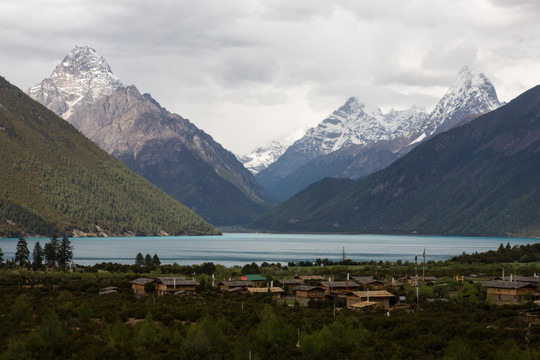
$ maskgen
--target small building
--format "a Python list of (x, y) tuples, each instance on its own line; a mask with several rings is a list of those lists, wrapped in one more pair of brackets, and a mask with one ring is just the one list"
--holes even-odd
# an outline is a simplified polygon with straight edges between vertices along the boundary
[[(412, 286), (415, 286), (416, 284), (416, 279), (418, 278), (411, 276), (408, 276), (404, 277), (398, 278), (398, 283), (403, 284), (408, 284)], [(419, 276), (418, 280), (419, 282), (421, 278)]]
[(99, 293), (100, 297), (102, 295), (106, 295), (111, 294), (118, 293), (119, 288), (114, 286), (110, 286), (108, 287), (107, 287), (100, 289)]
[(283, 279), (277, 280), (282, 286), (284, 288), (289, 288), (298, 286), (302, 284), (302, 283), (303, 282), (298, 279), (292, 278), (294, 279)]
[(363, 276), (357, 277), (353, 276), (352, 279), (357, 283), (362, 286), (364, 290), (370, 289), (371, 290), (384, 290), (385, 286), (384, 282), (375, 279), (371, 276)]
[(185, 277), (158, 277), (153, 280), (155, 285), (156, 291), (159, 296), (167, 294), (186, 295), (196, 295), (196, 288), (199, 284), (198, 281), (194, 280), (185, 279)]
[(309, 301), (323, 301), (326, 297), (326, 289), (322, 286), (301, 285), (292, 289), (295, 291), (295, 299), (299, 304), (303, 305), (307, 305)]
[(220, 282), (217, 284), (222, 292), (238, 292), (236, 291), (247, 292), (248, 287), (249, 288), (254, 287), (254, 283), (248, 280), (236, 280), (232, 281), (224, 281)]
[(486, 286), (487, 300), (496, 304), (513, 303), (520, 303), (524, 301), (526, 296), (531, 296), (534, 301), (534, 299), (537, 289), (536, 285), (530, 283), (511, 281), (499, 281), (495, 280), (486, 282), (482, 285)]
[(355, 291), (347, 293), (347, 308), (356, 307), (357, 308), (361, 305), (354, 305), (356, 304), (365, 302), (372, 303), (376, 303), (376, 307), (380, 307), (386, 309), (390, 308), (390, 299), (396, 296), (385, 290), (374, 290), (372, 291), (368, 290), (365, 291)]
[(378, 304), (377, 302), (369, 301), (362, 301), (360, 302), (353, 303), (349, 306), (347, 306), (351, 309), (356, 310), (370, 310), (376, 308)]
[(529, 276), (525, 277), (521, 276), (514, 276), (513, 279), (518, 282), (524, 282), (536, 285), (540, 285), (540, 277), (536, 276)]
[(349, 280), (350, 281), (339, 281), (321, 282), (316, 284), (317, 286), (321, 286), (325, 288), (327, 294), (333, 295), (338, 294), (345, 294), (360, 287), (360, 285), (353, 281)]
[(241, 280), (246, 281), (251, 281), (254, 285), (252, 286), (258, 287), (262, 287), (267, 286), (267, 279), (264, 277), (258, 274), (246, 274), (248, 275), (243, 275), (241, 276)]
[(295, 275), (294, 278), (300, 281), (304, 284), (314, 284), (318, 282), (320, 282), (324, 280), (324, 278), (323, 276), (315, 275)]
[(140, 295), (138, 296), (146, 295), (146, 291), (145, 289), (146, 285), (153, 282), (153, 279), (143, 278), (139, 278), (130, 282), (132, 286), (132, 289), (135, 295)]
[(282, 288), (278, 287), (271, 287), (263, 288), (257, 287), (247, 288), (247, 292), (251, 294), (271, 294), (272, 298), (277, 299), (281, 298), (282, 296), (285, 292)]

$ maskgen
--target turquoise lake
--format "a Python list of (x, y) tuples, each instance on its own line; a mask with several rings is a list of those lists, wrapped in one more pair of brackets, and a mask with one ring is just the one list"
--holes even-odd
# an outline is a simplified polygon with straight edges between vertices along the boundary
[[(313, 261), (317, 258), (341, 261), (344, 250), (346, 258), (356, 261), (395, 261), (400, 259), (404, 261), (414, 261), (415, 255), (421, 260), (423, 250), (426, 249), (426, 261), (435, 261), (448, 259), (463, 252), (469, 253), (496, 250), (502, 242), (512, 246), (539, 242), (540, 239), (460, 237), (420, 236), (380, 235), (333, 235), (226, 233), (222, 236), (178, 237), (120, 237), (98, 238), (70, 238), (74, 249), (74, 260), (76, 264), (89, 265), (104, 262), (110, 262), (126, 264), (133, 264), (137, 253), (158, 255), (163, 264), (177, 263), (181, 265), (200, 264), (204, 262), (211, 262), (228, 266), (243, 265), (247, 263), (278, 262), (285, 264), (290, 261)], [(4, 253), (4, 259), (11, 259), (15, 255), (17, 239), (0, 239), (0, 247)], [(51, 239), (45, 238), (26, 238), (31, 253), (36, 241), (43, 245)]]

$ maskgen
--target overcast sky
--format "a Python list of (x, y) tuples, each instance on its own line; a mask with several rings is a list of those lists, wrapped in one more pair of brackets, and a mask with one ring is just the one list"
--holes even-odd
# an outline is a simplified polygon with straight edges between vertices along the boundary
[(300, 128), (315, 125), (354, 95), (362, 102), (377, 105), (386, 112), (391, 108), (402, 109), (415, 105), (431, 110), (444, 94), (462, 66), (469, 65), (488, 76), (495, 86), (501, 101), (508, 101), (528, 89), (540, 83), (540, 1), (534, 0), (345, 0), (341, 1), (307, 0), (58, 0), (2, 0), (0, 7), (0, 75), (24, 90), (46, 78), (75, 45), (89, 45), (106, 58), (114, 73), (127, 85), (134, 84), (141, 93), (148, 92), (164, 107), (189, 119), (229, 150), (242, 154), (275, 138), (281, 138)]

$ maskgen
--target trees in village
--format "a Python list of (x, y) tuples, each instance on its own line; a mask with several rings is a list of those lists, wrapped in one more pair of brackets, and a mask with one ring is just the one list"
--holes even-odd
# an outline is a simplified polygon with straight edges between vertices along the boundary
[(43, 264), (44, 251), (39, 241), (37, 241), (34, 246), (34, 248), (32, 254), (33, 261), (32, 262), (32, 267), (34, 270), (38, 270), (42, 268)]
[(43, 253), (45, 257), (47, 266), (52, 268), (57, 266), (61, 269), (66, 269), (69, 264), (73, 258), (73, 247), (70, 240), (66, 237), (63, 237), (61, 241), (57, 238), (53, 237), (50, 242), (46, 243), (43, 250)]
[(156, 255), (158, 254), (154, 254), (153, 258), (152, 259), (152, 264), (157, 267), (159, 267), (161, 264), (161, 262), (158, 256)]
[(25, 239), (21, 236), (18, 241), (16, 247), (15, 259), (14, 260), (17, 265), (22, 268), (28, 267), (30, 263), (29, 258), (30, 252), (29, 254), (28, 245)]
[(60, 245), (58, 249), (58, 264), (61, 269), (66, 269), (66, 268), (72, 260), (73, 258), (73, 246), (72, 246), (70, 241), (67, 237), (63, 237), (60, 243)]
[(144, 266), (149, 266), (158, 267), (162, 264), (157, 254), (154, 254), (153, 258), (150, 254), (147, 253), (144, 257), (140, 252), (136, 255), (135, 264), (135, 265), (143, 267)]
[(142, 254), (142, 253), (139, 252), (136, 256), (135, 263), (135, 265), (142, 266), (144, 266), (144, 258)]
[(59, 241), (55, 235), (54, 237), (52, 237), (50, 242), (46, 243), (44, 247), (44, 254), (46, 261), (46, 266), (50, 268), (57, 266), (58, 258)]

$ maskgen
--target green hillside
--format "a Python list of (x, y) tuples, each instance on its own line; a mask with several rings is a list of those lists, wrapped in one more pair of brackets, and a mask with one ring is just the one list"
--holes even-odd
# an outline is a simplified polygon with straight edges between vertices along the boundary
[[(540, 85), (516, 98), (508, 104), (465, 125), (441, 134), (424, 143), (385, 169), (349, 186), (334, 181), (324, 180), (309, 187), (271, 211), (251, 226), (259, 230), (313, 232), (402, 233), (480, 236), (540, 236)], [(317, 202), (316, 208), (310, 205)]]
[(215, 234), (215, 230), (197, 215), (133, 172), (120, 162), (100, 149), (68, 123), (30, 98), (0, 76), (0, 236), (15, 236), (21, 232), (28, 235), (50, 235), (56, 233), (65, 233), (71, 235), (135, 235), (180, 234), (184, 235)]

